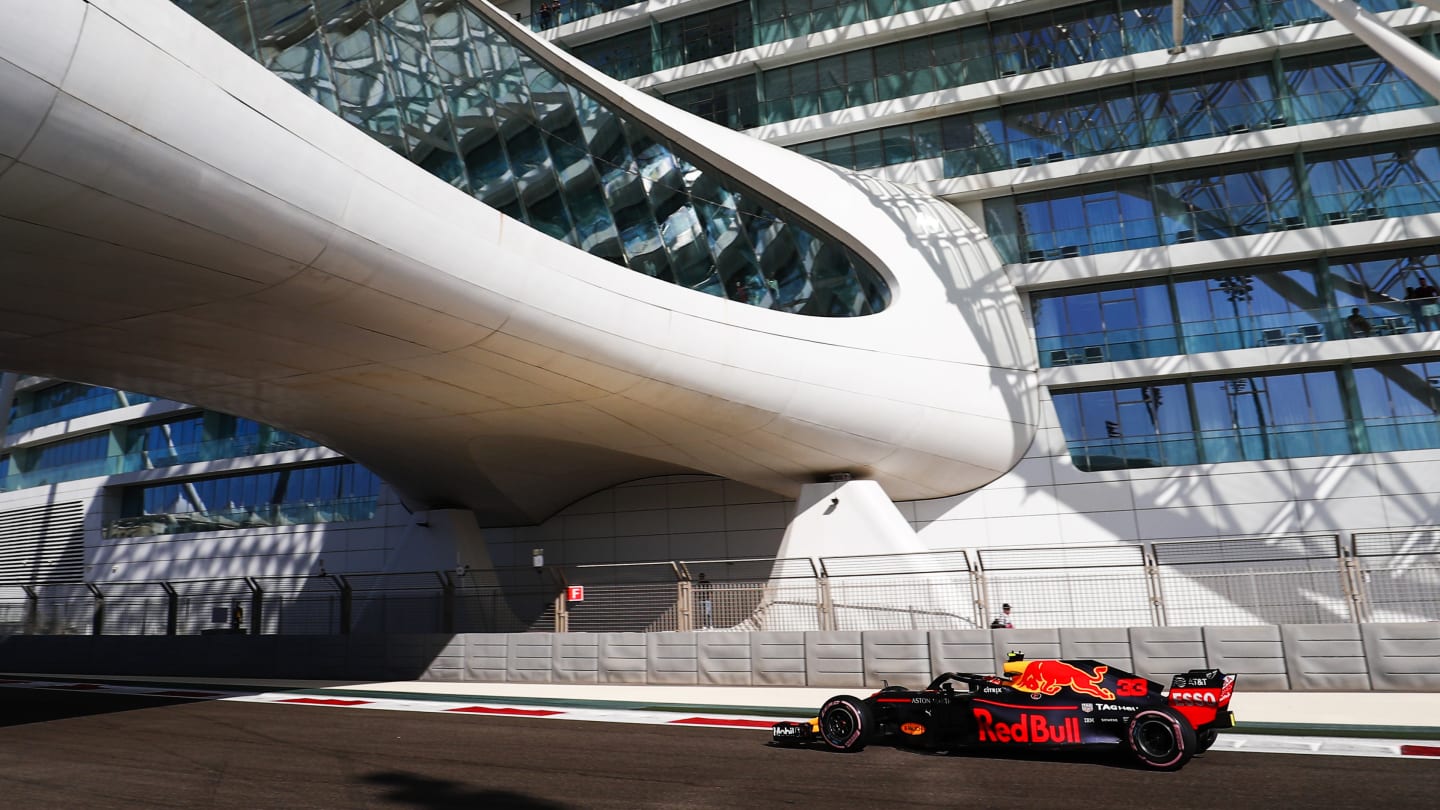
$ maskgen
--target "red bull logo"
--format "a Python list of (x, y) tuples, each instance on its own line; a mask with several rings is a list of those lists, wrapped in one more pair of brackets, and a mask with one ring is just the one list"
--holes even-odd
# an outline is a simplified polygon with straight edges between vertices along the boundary
[(997, 722), (988, 710), (977, 708), (973, 711), (977, 722), (979, 742), (1008, 743), (1036, 743), (1040, 744), (1071, 743), (1077, 744), (1081, 742), (1079, 717), (1065, 717), (1058, 723), (1052, 723), (1046, 716), (1036, 713), (1021, 713), (1015, 722)]
[(1080, 693), (1104, 700), (1113, 700), (1115, 696), (1112, 691), (1101, 686), (1108, 667), (1104, 665), (1097, 666), (1093, 674), (1065, 662), (1056, 660), (1036, 660), (1028, 663), (1023, 671), (1010, 683), (1013, 687), (1022, 691), (1054, 695), (1066, 687)]

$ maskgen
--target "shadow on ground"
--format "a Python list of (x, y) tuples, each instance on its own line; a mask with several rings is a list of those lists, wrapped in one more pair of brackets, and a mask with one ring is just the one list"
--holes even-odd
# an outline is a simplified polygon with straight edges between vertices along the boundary
[(86, 694), (87, 689), (68, 686), (47, 688), (0, 689), (0, 728), (33, 723), (43, 723), (66, 719), (165, 707), (194, 701), (141, 696)]
[(365, 781), (389, 789), (382, 797), (389, 801), (427, 810), (439, 810), (443, 808), (484, 808), (491, 810), (569, 810), (565, 805), (505, 790), (474, 789), (453, 781), (430, 778), (403, 772), (384, 772), (368, 775)]

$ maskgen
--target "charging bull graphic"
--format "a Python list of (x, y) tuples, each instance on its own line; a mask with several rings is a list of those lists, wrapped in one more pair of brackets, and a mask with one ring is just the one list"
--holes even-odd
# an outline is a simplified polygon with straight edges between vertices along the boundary
[(1021, 691), (1042, 693), (1046, 695), (1055, 695), (1065, 686), (1077, 692), (1107, 701), (1115, 699), (1114, 692), (1101, 686), (1109, 666), (1098, 665), (1093, 674), (1065, 662), (1056, 660), (1038, 660), (1028, 662), (1023, 671), (1011, 681), (1011, 686)]

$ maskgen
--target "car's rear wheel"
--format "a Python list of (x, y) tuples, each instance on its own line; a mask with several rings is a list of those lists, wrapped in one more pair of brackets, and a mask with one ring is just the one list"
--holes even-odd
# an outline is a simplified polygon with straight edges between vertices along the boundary
[(1205, 752), (1216, 742), (1218, 736), (1218, 730), (1211, 728), (1201, 732), (1197, 736), (1197, 741), (1196, 756)]
[(846, 752), (860, 751), (867, 744), (874, 728), (873, 716), (869, 706), (859, 699), (849, 696), (837, 696), (826, 702), (822, 707), (819, 714), (820, 736), (831, 749)]
[(1129, 724), (1127, 738), (1131, 751), (1142, 766), (1157, 770), (1176, 770), (1183, 766), (1199, 749), (1196, 733), (1187, 720), (1178, 713), (1168, 708), (1146, 709), (1136, 713)]

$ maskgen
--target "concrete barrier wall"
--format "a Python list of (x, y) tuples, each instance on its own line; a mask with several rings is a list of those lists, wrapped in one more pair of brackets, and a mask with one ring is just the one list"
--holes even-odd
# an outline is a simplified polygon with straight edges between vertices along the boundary
[(862, 637), (864, 633), (857, 631), (808, 631), (804, 633), (807, 686), (845, 688), (860, 688), (865, 687)]
[(1360, 627), (1372, 689), (1378, 691), (1436, 691), (1435, 683), (1440, 680), (1440, 623), (1421, 623), (1417, 624), (1368, 624)]
[(1279, 626), (1207, 626), (1202, 629), (1202, 641), (1204, 646), (1205, 666), (1214, 667), (1235, 675), (1251, 691), (1284, 691), (1290, 689), (1282, 638)]
[(1371, 682), (1359, 625), (1328, 625), (1302, 624), (1280, 626), (1287, 675), (1290, 689), (1296, 691), (1365, 691), (1371, 689)]
[(648, 660), (646, 634), (635, 632), (610, 632), (599, 634), (597, 682), (615, 684), (645, 684), (647, 680)]
[(806, 633), (798, 631), (784, 632), (747, 633), (751, 650), (752, 686), (807, 686)]
[(1404, 624), (1241, 626), (1036, 630), (922, 630), (737, 633), (724, 632), (406, 635), (400, 636), (0, 636), (0, 669), (9, 673), (345, 680), (425, 680), (478, 682), (802, 686), (864, 691), (890, 683), (920, 688), (940, 671), (996, 672), (1008, 651), (1019, 650), (1031, 659), (1054, 657), (1099, 660), (1167, 684), (1172, 675), (1194, 668), (1217, 668), (1238, 675), (1242, 691), (1381, 691), (1440, 692), (1440, 622)]

